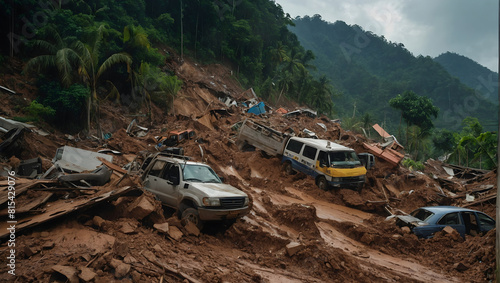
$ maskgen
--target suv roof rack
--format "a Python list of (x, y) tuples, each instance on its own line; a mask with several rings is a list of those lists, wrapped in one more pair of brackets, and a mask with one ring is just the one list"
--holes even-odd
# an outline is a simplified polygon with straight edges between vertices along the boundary
[(157, 155), (165, 156), (168, 157), (172, 157), (179, 158), (185, 160), (185, 161), (190, 160), (193, 158), (188, 156), (175, 154), (168, 152), (158, 152)]

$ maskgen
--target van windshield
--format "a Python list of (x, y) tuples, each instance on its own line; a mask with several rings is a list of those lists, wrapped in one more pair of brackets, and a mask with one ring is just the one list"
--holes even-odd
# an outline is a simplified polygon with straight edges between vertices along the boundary
[(361, 163), (359, 159), (354, 151), (332, 151), (328, 153), (331, 166), (331, 167), (338, 168), (352, 168), (357, 167), (361, 165)]

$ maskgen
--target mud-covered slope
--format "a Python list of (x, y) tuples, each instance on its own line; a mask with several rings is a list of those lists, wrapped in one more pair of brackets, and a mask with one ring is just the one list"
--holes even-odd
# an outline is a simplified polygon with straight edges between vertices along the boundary
[[(311, 177), (302, 174), (288, 175), (281, 171), (280, 158), (267, 156), (258, 151), (241, 151), (230, 141), (234, 133), (230, 126), (250, 116), (279, 130), (291, 128), (298, 132), (305, 128), (315, 131), (318, 136), (363, 151), (362, 142), (369, 139), (344, 130), (324, 117), (314, 118), (303, 116), (287, 119), (274, 112), (258, 117), (245, 113), (245, 109), (236, 107), (228, 108), (218, 100), (218, 96), (230, 95), (236, 97), (244, 91), (231, 77), (230, 70), (222, 66), (200, 66), (186, 61), (181, 65), (170, 63), (185, 84), (174, 102), (175, 116), (154, 107), (152, 117), (135, 116), (139, 125), (150, 127), (145, 137), (131, 137), (124, 132), (133, 114), (117, 105), (102, 104), (103, 131), (113, 133), (109, 140), (69, 139), (62, 133), (54, 132), (46, 138), (30, 132), (24, 138), (20, 160), (41, 156), (46, 171), (57, 146), (68, 145), (93, 150), (105, 148), (121, 151), (124, 155), (115, 157), (114, 162), (122, 167), (140, 151), (154, 151), (155, 136), (164, 135), (166, 131), (191, 128), (197, 132), (197, 139), (183, 143), (186, 155), (207, 163), (230, 184), (250, 195), (252, 208), (249, 214), (233, 223), (208, 223), (198, 237), (189, 232), (176, 217), (175, 211), (161, 206), (150, 194), (144, 193), (144, 197), (157, 208), (157, 216), (141, 218), (131, 212), (141, 191), (69, 215), (25, 231), (16, 235), (15, 277), (8, 273), (9, 267), (4, 264), (0, 268), (0, 281), (37, 282), (75, 282), (74, 276), (85, 282), (108, 282), (114, 280), (128, 282), (440, 282), (484, 282), (492, 279), (495, 264), (494, 251), (495, 230), (477, 237), (467, 236), (465, 240), (453, 234), (439, 233), (431, 240), (419, 239), (386, 219), (390, 212), (410, 211), (421, 206), (443, 204), (464, 205), (464, 198), (452, 198), (451, 189), (439, 183), (439, 177), (464, 185), (455, 187), (454, 195), (459, 195), (474, 186), (495, 185), (496, 171), (469, 181), (442, 175), (437, 161), (430, 161), (425, 172), (414, 172), (402, 167), (394, 167), (382, 160), (377, 160), (377, 166), (368, 172), (368, 181), (361, 192), (348, 189), (319, 190)], [(165, 222), (181, 231), (177, 236), (164, 233), (153, 224)], [(485, 202), (473, 207), (494, 216), (494, 202)], [(227, 114), (211, 116), (209, 110), (227, 108)], [(121, 184), (141, 187), (137, 179), (132, 178)], [(70, 202), (83, 196), (59, 195)], [(1, 247), (3, 259), (9, 249), (7, 241)], [(7, 101), (18, 99), (2, 92), (1, 97)], [(109, 191), (118, 180), (116, 176), (105, 188)], [(4, 166), (15, 165), (11, 159)], [(326, 131), (317, 124), (324, 123)]]

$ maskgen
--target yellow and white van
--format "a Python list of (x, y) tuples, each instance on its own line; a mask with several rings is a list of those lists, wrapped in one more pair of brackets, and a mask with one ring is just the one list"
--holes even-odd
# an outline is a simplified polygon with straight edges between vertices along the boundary
[(327, 190), (331, 187), (354, 187), (360, 190), (363, 186), (365, 182), (366, 170), (353, 149), (337, 144), (327, 140), (291, 137), (287, 142), (283, 152), (282, 164), (284, 169), (288, 174), (292, 174), (297, 171), (302, 172), (315, 178), (315, 182), (318, 187), (323, 190)]

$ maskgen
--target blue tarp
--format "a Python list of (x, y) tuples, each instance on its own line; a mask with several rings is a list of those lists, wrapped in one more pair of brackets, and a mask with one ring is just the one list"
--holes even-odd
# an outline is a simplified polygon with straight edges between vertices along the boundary
[(251, 113), (252, 113), (256, 115), (260, 115), (261, 114), (266, 113), (265, 106), (266, 105), (262, 102), (259, 102), (259, 103), (252, 107), (246, 112)]

